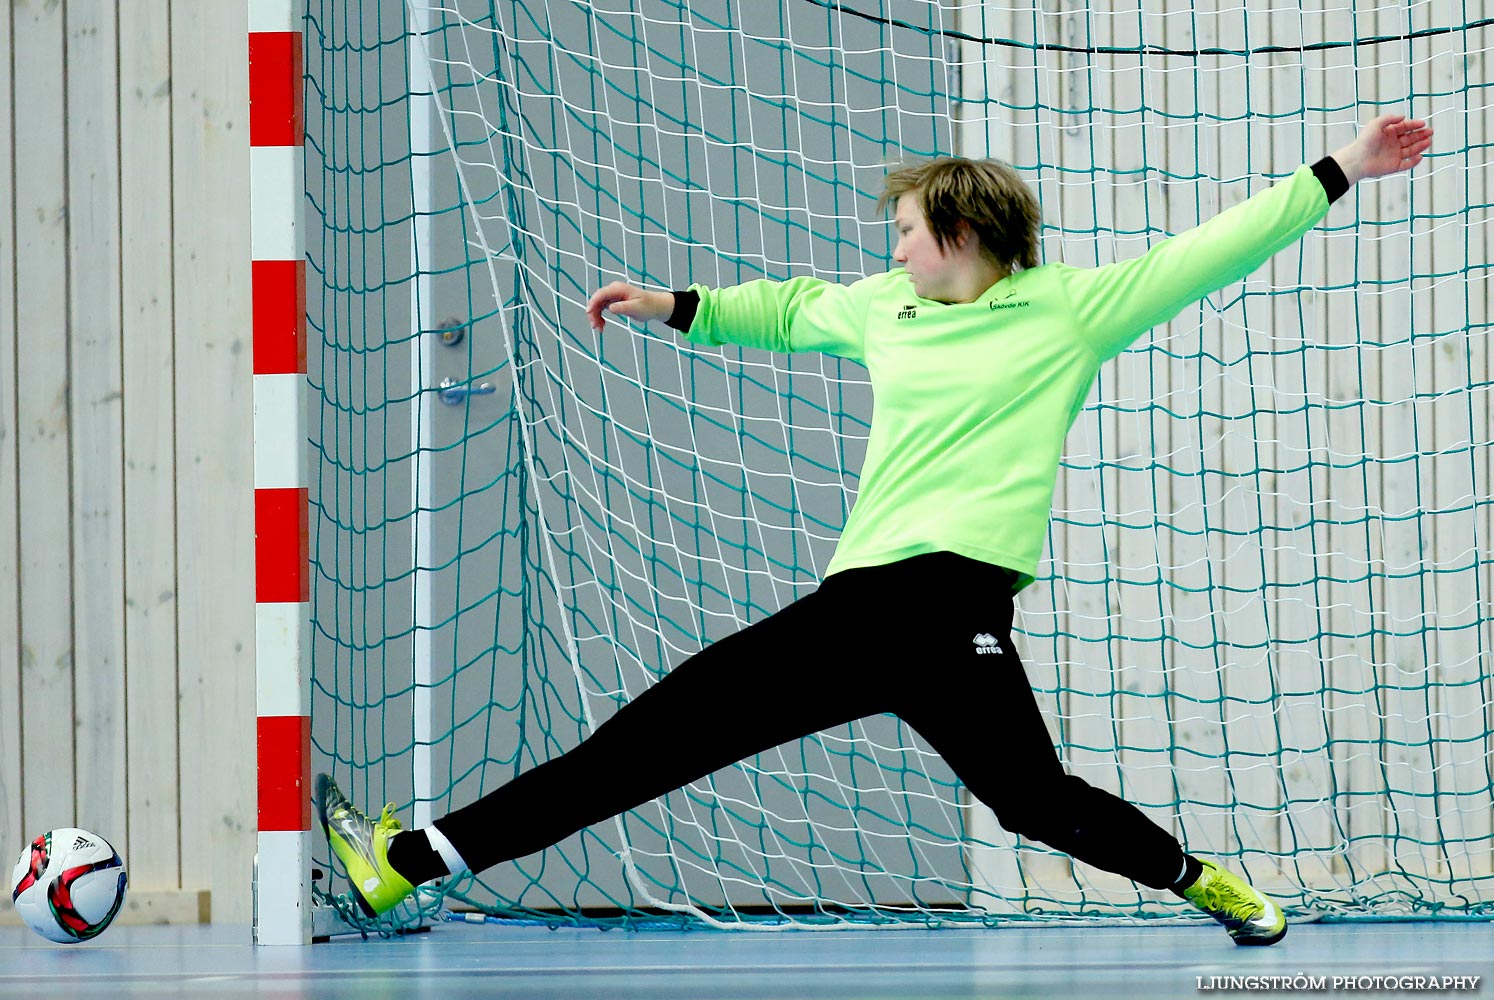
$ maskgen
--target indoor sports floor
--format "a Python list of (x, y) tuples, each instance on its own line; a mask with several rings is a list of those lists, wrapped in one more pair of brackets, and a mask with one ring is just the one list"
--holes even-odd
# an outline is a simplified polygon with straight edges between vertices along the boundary
[(0, 996), (355, 998), (366, 1000), (400, 997), (610, 998), (647, 1000), (763, 998), (857, 998), (863, 1000), (1036, 997), (1194, 997), (1248, 992), (1211, 977), (1324, 977), (1329, 988), (1313, 996), (1416, 995), (1415, 989), (1332, 989), (1332, 977), (1480, 977), (1475, 990), (1440, 990), (1434, 995), (1494, 995), (1494, 923), (1450, 922), (1298, 924), (1277, 947), (1238, 949), (1214, 926), (1043, 927), (976, 930), (862, 930), (788, 933), (560, 930), (447, 924), (396, 941), (343, 936), (308, 948), (255, 948), (248, 927), (117, 927), (90, 943), (71, 946), (50, 945), (22, 927), (0, 927)]

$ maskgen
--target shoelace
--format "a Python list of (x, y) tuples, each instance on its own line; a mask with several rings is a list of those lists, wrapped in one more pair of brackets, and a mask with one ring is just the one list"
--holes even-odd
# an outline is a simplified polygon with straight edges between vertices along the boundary
[(391, 802), (385, 805), (380, 818), (376, 826), (390, 831), (398, 831), (402, 830), (401, 822), (394, 816), (395, 803)]
[(1224, 878), (1212, 878), (1203, 888), (1203, 895), (1211, 910), (1221, 910), (1231, 917), (1242, 922), (1246, 922), (1253, 918), (1260, 908), (1255, 901), (1241, 894), (1234, 885)]

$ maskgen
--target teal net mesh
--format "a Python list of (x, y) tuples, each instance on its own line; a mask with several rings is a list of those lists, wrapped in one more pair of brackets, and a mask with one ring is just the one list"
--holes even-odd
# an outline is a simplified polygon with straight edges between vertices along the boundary
[[(1477, 77), (1491, 32), (1455, 4), (1115, 7), (869, 0), (364, 3), (309, 0), (305, 26), (313, 592), (312, 719), (316, 761), (370, 812), (391, 800), (406, 824), (427, 822), (566, 750), (688, 655), (813, 589), (854, 499), (873, 406), (864, 368), (826, 356), (698, 349), (660, 325), (590, 331), (582, 311), (590, 291), (613, 278), (664, 288), (812, 274), (845, 282), (890, 266), (890, 225), (873, 208), (889, 161), (950, 152), (1009, 160), (1041, 196), (1043, 260), (1090, 266), (1138, 255), (1352, 139), (1360, 122), (1390, 110), (1432, 120), (1435, 153), (1413, 174), (1359, 185), (1299, 244), (1150, 333), (1105, 369), (1068, 441), (1040, 578), (1020, 596), (1016, 640), (1069, 769), (1135, 802), (1195, 852), (1222, 858), (1300, 917), (1487, 916), (1494, 907), (1490, 716), (1489, 86)], [(1189, 917), (1180, 903), (1005, 833), (907, 726), (880, 716), (759, 755), (529, 857), (425, 889), (377, 926), (406, 928), (449, 908), (556, 924), (800, 927)], [(637, 755), (667, 754), (713, 724), (708, 712), (658, 734)], [(324, 900), (345, 890), (335, 872), (319, 884)]]

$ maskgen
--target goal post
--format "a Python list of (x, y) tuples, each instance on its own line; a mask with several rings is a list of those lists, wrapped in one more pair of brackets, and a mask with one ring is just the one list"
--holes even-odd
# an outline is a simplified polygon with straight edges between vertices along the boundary
[(307, 529), (309, 512), (305, 278), (303, 116), (303, 10), (298, 0), (247, 0), (249, 111), (252, 323), (256, 629), (255, 634), (257, 794), (252, 931), (257, 945), (300, 945), (311, 940), (310, 696), (310, 598)]
[[(952, 152), (1008, 160), (1040, 195), (1043, 260), (1089, 267), (1140, 255), (1347, 142), (1372, 115), (1395, 110), (1434, 122), (1435, 152), (1413, 173), (1357, 185), (1302, 242), (1153, 331), (1105, 368), (1068, 439), (1039, 580), (1019, 596), (1016, 641), (1067, 768), (1133, 801), (1196, 851), (1243, 870), (1297, 918), (1488, 917), (1494, 910), (1488, 537), (1491, 525), (1488, 317), (1488, 96), (1460, 75), (1491, 33), (1429, 4), (1367, 12), (1315, 0), (1269, 10), (1207, 2), (1179, 12), (1063, 4), (1028, 10), (976, 0), (755, 4), (734, 0), (307, 2), (305, 16), (307, 350), (311, 758), (371, 812), (387, 801), (421, 824), (564, 752), (691, 653), (806, 594), (820, 579), (857, 491), (873, 403), (864, 368), (832, 357), (696, 348), (660, 325), (589, 331), (583, 307), (590, 290), (617, 277), (662, 289), (808, 274), (844, 282), (891, 267), (890, 225), (873, 210), (889, 162)], [(506, 921), (765, 928), (1189, 918), (1184, 905), (1005, 833), (911, 729), (880, 716), (773, 749), (526, 859), (448, 881), (377, 925), (390, 932), (456, 907)], [(665, 753), (712, 722), (685, 718), (638, 754)], [(344, 889), (317, 841), (323, 901)]]

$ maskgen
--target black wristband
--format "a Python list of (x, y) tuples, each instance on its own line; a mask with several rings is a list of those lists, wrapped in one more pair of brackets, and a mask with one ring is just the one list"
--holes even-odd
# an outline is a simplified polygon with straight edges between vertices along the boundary
[(669, 327), (683, 332), (688, 330), (692, 324), (699, 306), (699, 294), (693, 290), (673, 291), (674, 299), (674, 308), (666, 323)]
[(1326, 156), (1312, 165), (1312, 170), (1322, 185), (1330, 205), (1340, 198), (1349, 190), (1350, 184), (1342, 169), (1331, 156)]

